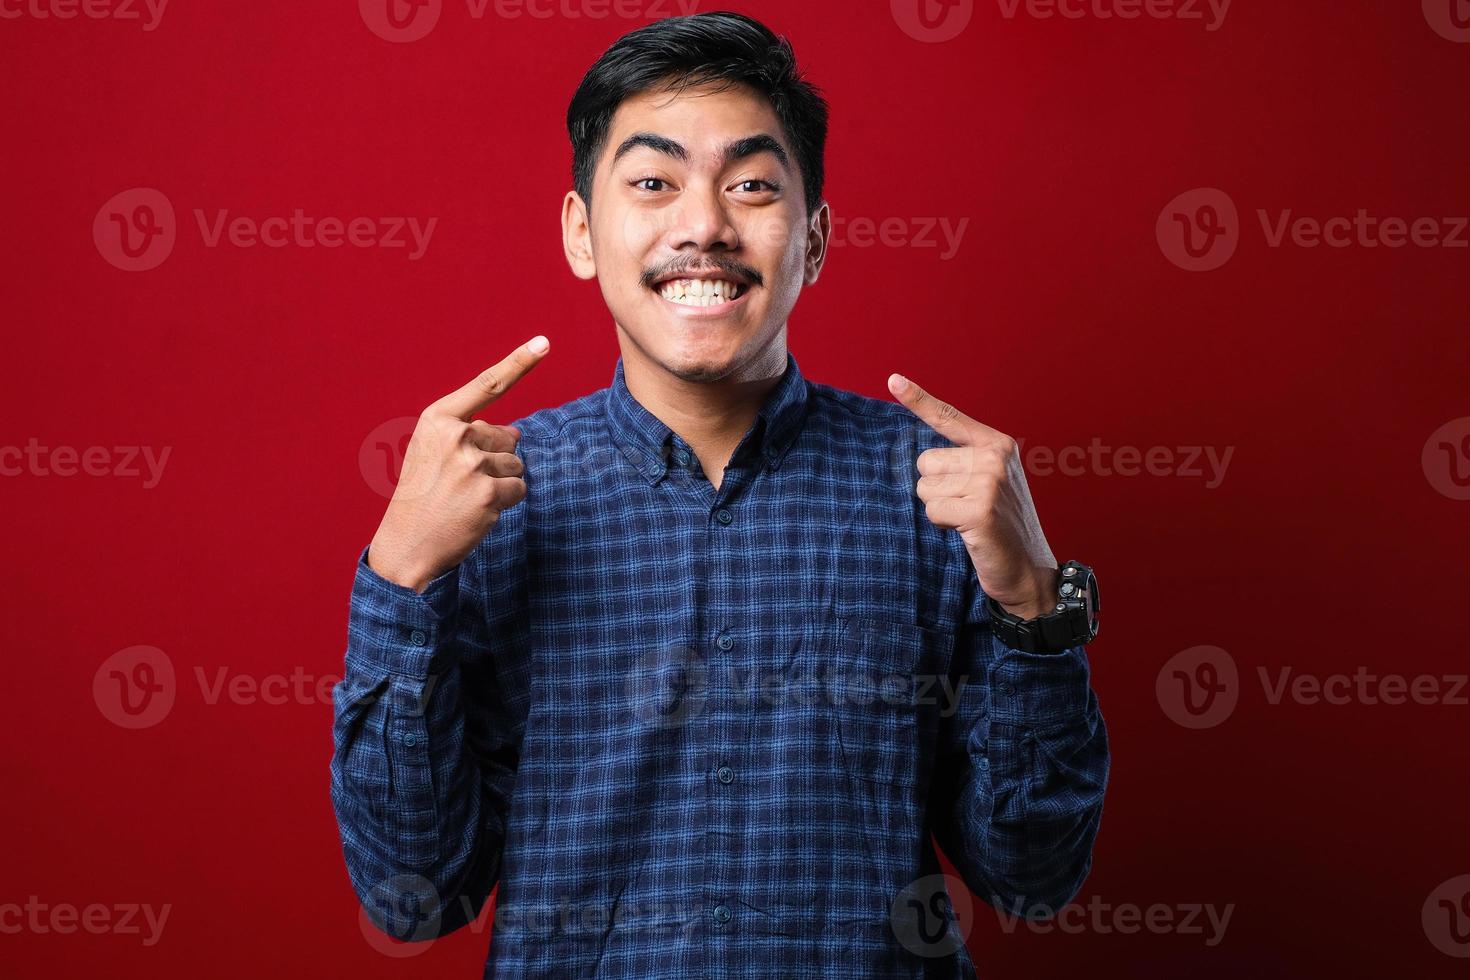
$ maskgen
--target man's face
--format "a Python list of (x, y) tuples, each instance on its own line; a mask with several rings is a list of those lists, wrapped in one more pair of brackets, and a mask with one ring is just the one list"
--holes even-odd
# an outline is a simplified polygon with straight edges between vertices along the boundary
[(714, 86), (691, 88), (676, 96), (662, 89), (632, 97), (618, 107), (593, 179), (591, 221), (578, 195), (569, 193), (563, 210), (564, 236), (569, 261), (579, 277), (596, 277), (618, 327), (625, 354), (629, 343), (645, 358), (685, 381), (716, 381), (741, 370), (781, 337), (803, 284), (815, 283), (825, 256), (830, 221), (825, 203), (809, 222), (797, 159), (770, 104), (753, 90), (739, 84), (718, 92)]

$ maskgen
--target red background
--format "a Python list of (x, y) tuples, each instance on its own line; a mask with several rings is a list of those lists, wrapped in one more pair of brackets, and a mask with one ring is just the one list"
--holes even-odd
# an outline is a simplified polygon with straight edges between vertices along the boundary
[[(1256, 672), (1450, 674), (1467, 669), (1460, 630), (1467, 504), (1437, 491), (1420, 463), (1429, 434), (1466, 410), (1468, 249), (1268, 246), (1255, 215), (1465, 216), (1469, 49), (1431, 31), (1417, 2), (1236, 2), (1219, 31), (1200, 21), (1007, 18), (988, 0), (955, 40), (922, 44), (902, 31), (886, 2), (859, 2), (738, 4), (787, 36), (833, 105), (827, 196), (839, 218), (970, 219), (960, 249), (840, 245), (791, 318), (790, 345), (809, 377), (882, 398), (894, 369), (1032, 446), (1234, 447), (1226, 478), (1032, 475), (1031, 488), (1054, 551), (1097, 567), (1105, 596), (1103, 633), (1089, 650), (1116, 761), (1085, 903), (1235, 906), (1223, 943), (1176, 933), (1008, 933), (983, 905), (969, 941), (984, 975), (1453, 976), (1464, 964), (1435, 949), (1419, 918), (1431, 890), (1470, 869), (1465, 823), (1466, 706), (1269, 703)], [(358, 467), (367, 433), (423, 406), (539, 331), (553, 340), (551, 359), (496, 407), (500, 422), (608, 384), (618, 348), (596, 286), (573, 279), (561, 254), (558, 214), (571, 166), (563, 112), (580, 75), (614, 38), (647, 18), (474, 18), (455, 0), (424, 40), (392, 45), (367, 30), (354, 3), (179, 3), (151, 30), (112, 20), (0, 19), (5, 80), (0, 262), (5, 314), (4, 445), (172, 447), (162, 481), (25, 473), (0, 479), (6, 506), (6, 847), (0, 850), (0, 902), (172, 904), (159, 944), (128, 935), (0, 934), (0, 976), (478, 976), (489, 931), (458, 933), (401, 962), (363, 939), (327, 793), (331, 703), (207, 703), (195, 677), (340, 674), (352, 568), (386, 504)], [(401, 249), (205, 248), (192, 209), (251, 216), (438, 217), (428, 252), (415, 263)], [(1198, 186), (1223, 188), (1241, 210), (1240, 250), (1217, 272), (1184, 272), (1164, 257), (1154, 225), (1169, 200)], [(178, 212), (178, 246), (156, 270), (124, 273), (101, 258), (90, 229), (104, 202), (134, 186), (161, 189)], [(132, 732), (110, 722), (92, 696), (93, 675), (112, 653), (140, 643), (160, 648), (178, 670), (178, 702), (160, 724)], [(1169, 657), (1206, 643), (1227, 650), (1240, 668), (1239, 708), (1222, 725), (1191, 731), (1165, 716), (1154, 683)]]

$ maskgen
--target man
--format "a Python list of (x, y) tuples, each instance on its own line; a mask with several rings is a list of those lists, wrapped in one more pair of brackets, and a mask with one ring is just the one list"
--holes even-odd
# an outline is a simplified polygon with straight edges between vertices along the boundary
[(975, 893), (1014, 914), (1063, 905), (1089, 873), (1110, 754), (1082, 645), (1094, 635), (1096, 584), (1084, 565), (1059, 566), (1042, 534), (1012, 441), (893, 374), (888, 402), (806, 380), (787, 350), (787, 317), (826, 259), (832, 218), (821, 195), (827, 104), (798, 74), (790, 47), (753, 19), (714, 12), (662, 21), (622, 37), (586, 74), (568, 109), (575, 182), (562, 210), (566, 257), (578, 278), (598, 280), (622, 350), (609, 387), (502, 427), (474, 418), (550, 354), (539, 336), (422, 413), (396, 493), (355, 571), (345, 677), (336, 690), (332, 792), (351, 881), (375, 923), (398, 938), (428, 940), (471, 922), (499, 883), (487, 977), (973, 977), (946, 897), (931, 833)]

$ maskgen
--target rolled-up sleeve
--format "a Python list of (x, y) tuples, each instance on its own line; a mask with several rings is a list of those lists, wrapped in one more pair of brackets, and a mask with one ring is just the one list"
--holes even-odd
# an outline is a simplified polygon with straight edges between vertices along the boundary
[[(497, 659), (512, 661), (523, 634), (505, 625), (512, 592), (486, 595), (487, 549), (515, 546), (500, 537), (500, 526), (461, 564), (434, 579), (421, 594), (380, 577), (367, 563), (368, 549), (359, 553), (351, 595), (344, 677), (334, 688), (333, 752), (330, 765), (331, 793), (349, 877), (362, 905), (377, 927), (401, 940), (426, 940), (449, 932), (476, 918), (498, 877), (521, 732), (514, 696), (497, 684)], [(504, 628), (496, 630), (492, 604)]]
[(1087, 654), (1081, 645), (1058, 653), (1035, 654), (1007, 647), (993, 634), (978, 581), (968, 558), (967, 618), (957, 631), (953, 669), (965, 682), (956, 710), (942, 723), (933, 800), (936, 839), (976, 896), (1012, 914), (1047, 918), (1079, 892), (1091, 868), (1093, 844), (1099, 829), (1110, 763), (1107, 732), (1090, 676)]

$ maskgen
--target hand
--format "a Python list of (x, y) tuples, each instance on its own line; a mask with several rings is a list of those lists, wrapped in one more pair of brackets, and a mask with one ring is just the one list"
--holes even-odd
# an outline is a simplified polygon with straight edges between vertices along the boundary
[(1016, 443), (1008, 436), (967, 416), (896, 373), (888, 379), (889, 390), (906, 407), (954, 446), (928, 449), (919, 455), (916, 493), (926, 503), (926, 515), (935, 526), (959, 531), (983, 590), (1011, 614), (1027, 619), (1050, 611), (1056, 601), (1058, 564), (1042, 532), (1029, 492)]
[(550, 346), (544, 337), (536, 337), (462, 387), (433, 403), (421, 414), (407, 449), (400, 479), (369, 549), (368, 565), (382, 577), (420, 592), (437, 576), (461, 563), (497, 522), (501, 512), (522, 500), (527, 492), (521, 460), (514, 452), (521, 434), (514, 426), (492, 425), (472, 417), (499, 398), (541, 361)]

